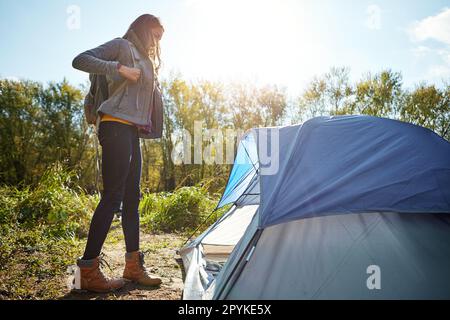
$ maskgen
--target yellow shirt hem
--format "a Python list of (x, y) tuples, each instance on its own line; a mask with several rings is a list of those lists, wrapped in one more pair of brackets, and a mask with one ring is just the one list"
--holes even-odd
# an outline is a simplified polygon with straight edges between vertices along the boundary
[(130, 125), (134, 125), (134, 124), (128, 121), (115, 117), (112, 116), (108, 114), (103, 114), (101, 118), (101, 122), (106, 121), (113, 121), (122, 123)]

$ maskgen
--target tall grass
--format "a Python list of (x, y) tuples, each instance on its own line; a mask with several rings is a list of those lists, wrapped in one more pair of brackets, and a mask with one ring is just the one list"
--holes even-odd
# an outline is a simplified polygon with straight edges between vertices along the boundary
[[(140, 203), (140, 208), (141, 222), (145, 229), (152, 232), (189, 232), (193, 230), (203, 223), (205, 227), (222, 214), (221, 210), (212, 213), (216, 206), (218, 198), (217, 196), (211, 196), (206, 188), (201, 186), (194, 186), (190, 187), (182, 187), (171, 193), (164, 192), (156, 194), (145, 194)], [(209, 222), (205, 220), (209, 217)]]
[(91, 213), (97, 201), (96, 197), (87, 195), (75, 187), (77, 177), (72, 171), (68, 171), (60, 163), (55, 163), (44, 172), (36, 186), (28, 186), (21, 190), (5, 186), (0, 186), (0, 298), (30, 299), (49, 298), (53, 297), (61, 291), (61, 284), (58, 277), (64, 275), (67, 266), (74, 263), (75, 259), (81, 252), (80, 238), (86, 234)]
[(68, 171), (59, 163), (55, 163), (44, 172), (36, 186), (28, 186), (21, 190), (4, 186), (0, 188), (0, 200), (2, 204), (0, 208), (0, 224), (17, 225), (26, 228), (36, 227), (38, 225), (45, 226), (46, 230), (53, 236), (66, 238), (85, 235), (87, 230), (91, 213), (96, 203), (96, 197), (87, 195), (80, 189), (75, 186), (76, 174), (72, 171)]

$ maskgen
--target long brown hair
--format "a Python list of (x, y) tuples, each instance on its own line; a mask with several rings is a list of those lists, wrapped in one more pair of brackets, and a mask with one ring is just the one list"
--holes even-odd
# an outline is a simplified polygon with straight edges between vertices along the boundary
[(161, 22), (159, 18), (153, 15), (149, 14), (143, 14), (136, 19), (130, 26), (123, 38), (130, 38), (129, 34), (133, 31), (138, 38), (144, 48), (143, 48), (148, 55), (151, 60), (156, 64), (155, 69), (156, 74), (158, 74), (161, 64), (161, 50), (159, 40), (156, 39), (156, 45), (154, 48), (150, 42), (151, 29), (158, 27), (164, 29)]

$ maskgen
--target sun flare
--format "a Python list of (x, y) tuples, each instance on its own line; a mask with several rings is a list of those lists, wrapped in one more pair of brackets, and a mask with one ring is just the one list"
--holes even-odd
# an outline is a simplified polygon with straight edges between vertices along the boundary
[(209, 77), (231, 78), (240, 80), (249, 79), (272, 83), (290, 83), (302, 80), (302, 73), (311, 70), (320, 58), (314, 48), (314, 35), (307, 27), (307, 13), (303, 10), (301, 1), (278, 0), (190, 0), (186, 3), (192, 8), (195, 31), (192, 37), (193, 50), (191, 59), (196, 62), (199, 75)]

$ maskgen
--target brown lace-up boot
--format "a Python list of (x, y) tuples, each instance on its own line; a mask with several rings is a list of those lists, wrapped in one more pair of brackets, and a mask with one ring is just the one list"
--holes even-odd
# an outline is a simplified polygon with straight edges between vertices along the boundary
[(139, 251), (134, 252), (126, 253), (125, 257), (126, 263), (125, 269), (123, 274), (123, 278), (133, 281), (145, 286), (157, 286), (161, 284), (161, 279), (157, 277), (153, 277), (149, 275), (145, 267), (144, 262), (144, 257), (143, 253)]
[(113, 291), (119, 289), (125, 285), (125, 281), (122, 279), (107, 279), (100, 269), (100, 265), (102, 262), (102, 258), (98, 257), (93, 259), (89, 260), (78, 259), (77, 264), (80, 269), (80, 290), (86, 290), (91, 291), (99, 293), (104, 293)]

